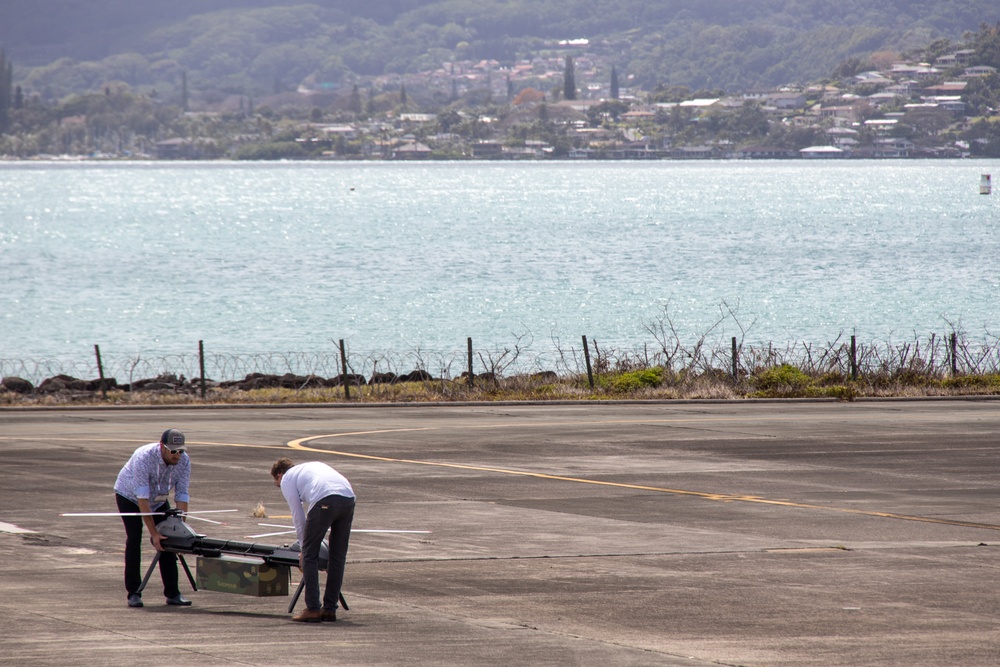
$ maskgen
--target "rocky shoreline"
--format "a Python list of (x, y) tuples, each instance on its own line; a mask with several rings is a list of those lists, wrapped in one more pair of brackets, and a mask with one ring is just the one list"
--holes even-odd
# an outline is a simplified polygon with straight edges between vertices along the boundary
[[(110, 391), (127, 393), (160, 392), (192, 396), (211, 389), (243, 391), (247, 392), (264, 389), (281, 389), (298, 390), (350, 386), (389, 385), (405, 383), (443, 381), (424, 370), (419, 369), (403, 374), (388, 372), (376, 372), (369, 378), (359, 374), (338, 375), (326, 378), (316, 375), (250, 373), (240, 380), (218, 381), (165, 373), (153, 378), (142, 379), (127, 383), (119, 383), (116, 378), (110, 378), (85, 380), (62, 374), (47, 378), (37, 385), (26, 379), (10, 375), (0, 380), (0, 397), (6, 392), (24, 397), (33, 396), (63, 397), (67, 399), (86, 398)], [(554, 382), (559, 378), (555, 372), (545, 371), (531, 375), (534, 379), (547, 382)], [(493, 374), (485, 373), (474, 376), (475, 381), (495, 382), (497, 378)], [(457, 379), (465, 383), (469, 373), (464, 373)]]

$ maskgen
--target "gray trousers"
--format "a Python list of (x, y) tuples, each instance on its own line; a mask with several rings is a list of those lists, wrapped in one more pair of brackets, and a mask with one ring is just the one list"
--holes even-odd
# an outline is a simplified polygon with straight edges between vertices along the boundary
[(305, 584), (305, 602), (309, 610), (320, 610), (319, 575), (318, 557), (322, 541), (329, 530), (329, 559), (327, 569), (327, 579), (321, 608), (336, 610), (342, 585), (355, 505), (355, 499), (336, 495), (330, 495), (315, 503), (307, 515), (303, 547), (303, 580)]

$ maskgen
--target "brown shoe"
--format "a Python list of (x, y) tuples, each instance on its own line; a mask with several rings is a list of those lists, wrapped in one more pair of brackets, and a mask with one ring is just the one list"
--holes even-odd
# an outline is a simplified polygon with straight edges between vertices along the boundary
[(336, 622), (336, 611), (331, 609), (327, 609), (323, 608), (321, 612), (321, 620), (324, 622)]
[(292, 617), (292, 620), (298, 622), (317, 623), (321, 621), (322, 613), (320, 610), (311, 610), (307, 608), (302, 611), (298, 614)]

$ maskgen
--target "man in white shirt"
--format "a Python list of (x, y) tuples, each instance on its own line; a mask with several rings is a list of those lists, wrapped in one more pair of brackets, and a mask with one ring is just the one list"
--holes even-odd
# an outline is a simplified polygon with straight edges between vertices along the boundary
[[(348, 480), (334, 469), (321, 462), (294, 464), (289, 458), (281, 458), (271, 467), (271, 476), (288, 503), (301, 550), (299, 558), (305, 584), (306, 609), (292, 617), (293, 621), (303, 622), (336, 621), (336, 611), (341, 590), (355, 506), (355, 494)], [(328, 530), (330, 535), (326, 585), (321, 605), (319, 588), (318, 559), (322, 541)]]

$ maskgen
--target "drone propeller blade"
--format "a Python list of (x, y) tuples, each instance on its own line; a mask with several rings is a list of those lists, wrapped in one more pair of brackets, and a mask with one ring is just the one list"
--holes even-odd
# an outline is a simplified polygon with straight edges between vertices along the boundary
[(296, 532), (293, 530), (287, 530), (289, 531), (284, 531), (268, 533), (252, 535), (245, 536), (248, 538), (258, 538), (290, 534)]
[(226, 525), (222, 522), (209, 519), (204, 518), (197, 516), (192, 516), (189, 514), (185, 514), (186, 518), (192, 519), (219, 525)]
[(379, 529), (352, 529), (352, 532), (367, 533), (397, 533), (426, 534), (430, 534), (432, 531), (422, 530), (401, 530)]
[[(127, 513), (115, 512), (74, 513), (63, 513), (59, 516), (74, 517), (93, 517), (116, 516), (160, 516), (166, 513), (159, 511), (146, 513), (138, 512)], [(179, 512), (183, 516), (189, 516), (197, 520), (199, 517), (191, 515), (198, 514), (236, 512), (236, 509), (227, 509), (225, 510), (205, 510), (193, 512)], [(199, 519), (207, 522), (220, 524), (221, 522), (214, 521), (207, 519)]]
[(153, 516), (162, 515), (164, 512), (157, 512), (143, 513), (139, 512), (133, 513), (106, 512), (104, 513), (62, 513), (58, 516), (71, 517), (86, 517), (109, 516)]
[[(392, 530), (384, 529), (352, 529), (351, 533), (389, 533), (430, 534), (432, 531), (418, 530)], [(251, 535), (245, 536), (248, 538), (260, 538), (295, 533), (294, 529), (284, 531), (260, 534)], [(285, 527), (273, 524), (258, 524), (264, 526)]]
[[(352, 529), (352, 532), (373, 533), (403, 533), (428, 534), (432, 531), (418, 530), (402, 530), (380, 529)], [(284, 525), (264, 523), (259, 523), (260, 526), (293, 529), (293, 527)]]

